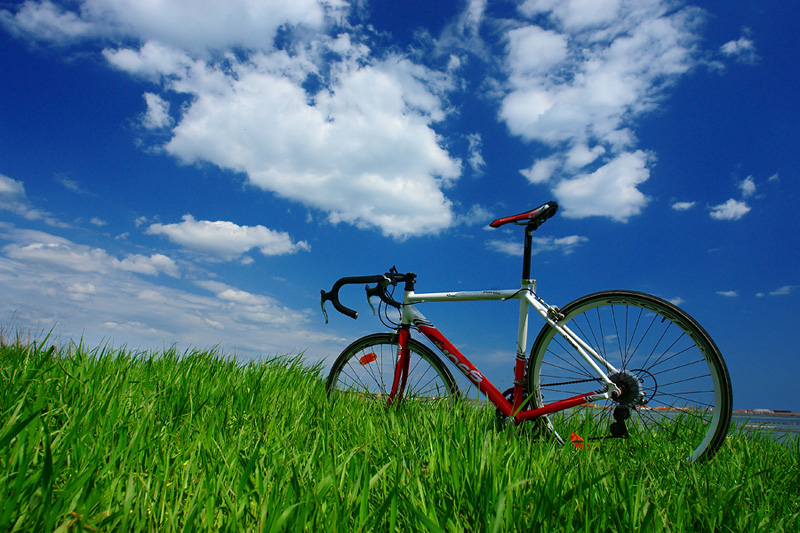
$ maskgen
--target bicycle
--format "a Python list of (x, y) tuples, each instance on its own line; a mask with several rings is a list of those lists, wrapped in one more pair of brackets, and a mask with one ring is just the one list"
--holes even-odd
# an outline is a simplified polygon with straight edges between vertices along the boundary
[[(412, 328), (423, 335), (488, 398), (506, 424), (535, 423), (536, 433), (564, 445), (566, 435), (580, 447), (587, 442), (617, 439), (645, 445), (647, 439), (655, 439), (690, 463), (709, 460), (722, 445), (730, 425), (732, 406), (731, 380), (718, 347), (704, 329), (682, 309), (660, 298), (640, 292), (615, 290), (592, 293), (559, 308), (548, 304), (536, 293), (536, 281), (530, 278), (532, 233), (557, 212), (559, 206), (552, 200), (530, 211), (492, 221), (492, 229), (511, 224), (525, 226), (522, 284), (518, 289), (415, 293), (416, 274), (398, 272), (394, 266), (384, 274), (340, 278), (329, 292), (321, 291), (321, 307), (327, 324), (326, 301), (330, 301), (338, 312), (357, 319), (359, 313), (340, 304), (338, 291), (347, 284), (366, 284), (367, 301), (375, 313), (371, 298), (380, 298), (381, 320), (394, 331), (365, 336), (350, 344), (335, 360), (325, 386), (330, 399), (342, 396), (373, 399), (390, 406), (400, 403), (454, 401), (461, 397), (458, 385), (442, 359), (426, 345), (410, 336)], [(519, 301), (520, 307), (513, 387), (501, 393), (416, 307), (421, 303), (482, 300)], [(529, 358), (526, 353), (530, 308), (546, 322), (533, 343)], [(392, 296), (399, 283), (405, 284), (402, 303)], [(392, 322), (388, 315), (389, 307), (399, 310), (400, 322)]]

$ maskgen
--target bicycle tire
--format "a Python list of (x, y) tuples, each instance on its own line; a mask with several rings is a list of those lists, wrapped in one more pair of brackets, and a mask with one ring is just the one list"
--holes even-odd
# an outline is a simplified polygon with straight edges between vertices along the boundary
[[(732, 391), (730, 376), (717, 346), (705, 330), (688, 314), (669, 302), (651, 295), (629, 291), (605, 291), (578, 298), (559, 311), (565, 317), (558, 322), (577, 334), (620, 372), (609, 376), (622, 390), (620, 397), (550, 415), (546, 419), (548, 428), (559, 441), (577, 435), (590, 445), (593, 440), (624, 442), (645, 454), (657, 453), (677, 456), (690, 463), (706, 461), (718, 451), (726, 436), (731, 421)], [(540, 332), (532, 348), (528, 366), (528, 382), (535, 407), (590, 391), (595, 374), (575, 349), (560, 336), (552, 326), (546, 324)], [(602, 389), (600, 380), (596, 379), (598, 389)]]
[[(392, 385), (397, 359), (398, 342), (396, 335), (389, 333), (378, 333), (359, 338), (342, 351), (334, 363), (326, 383), (326, 393), (331, 400), (344, 393), (350, 396), (369, 398), (386, 403)], [(456, 400), (460, 397), (459, 388), (451, 373), (440, 358), (429, 348), (415, 339), (408, 339), (408, 346), (410, 356), (408, 378), (402, 396), (396, 398), (394, 403), (417, 401), (420, 403), (443, 399)]]

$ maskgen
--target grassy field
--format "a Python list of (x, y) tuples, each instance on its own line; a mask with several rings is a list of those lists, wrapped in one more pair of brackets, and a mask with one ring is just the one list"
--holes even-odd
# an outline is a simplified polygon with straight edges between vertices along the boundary
[(192, 531), (196, 530), (297, 531), (800, 531), (800, 445), (777, 442), (758, 433), (733, 433), (712, 463), (689, 466), (627, 446), (601, 446), (584, 450), (534, 442), (509, 430), (495, 431), (492, 410), (466, 405), (424, 409), (412, 407), (386, 412), (347, 402), (327, 403), (320, 373), (303, 365), (299, 357), (284, 357), (242, 365), (210, 352), (148, 354), (77, 346), (61, 348), (16, 343), (0, 346), (0, 531)]

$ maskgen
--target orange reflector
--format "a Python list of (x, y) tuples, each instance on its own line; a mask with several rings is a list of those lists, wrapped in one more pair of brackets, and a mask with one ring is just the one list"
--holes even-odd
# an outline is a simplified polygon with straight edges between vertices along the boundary
[(376, 361), (377, 357), (375, 353), (368, 353), (360, 358), (359, 361), (362, 365), (366, 365), (372, 362)]
[(571, 443), (576, 447), (580, 449), (584, 449), (584, 439), (574, 432), (572, 432), (570, 438)]

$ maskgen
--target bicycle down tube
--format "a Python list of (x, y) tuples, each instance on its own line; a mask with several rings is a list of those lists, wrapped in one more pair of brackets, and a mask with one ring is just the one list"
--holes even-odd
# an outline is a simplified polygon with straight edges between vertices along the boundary
[[(600, 366), (598, 362), (609, 372), (613, 373), (618, 371), (571, 330), (558, 324), (551, 316), (551, 310), (534, 297), (532, 287), (534, 282), (525, 281), (520, 289), (426, 293), (417, 294), (412, 291), (405, 292), (400, 333), (400, 345), (402, 349), (398, 362), (390, 395), (390, 404), (396, 395), (401, 395), (405, 384), (402, 373), (407, 372), (408, 361), (406, 355), (405, 345), (410, 335), (410, 326), (414, 327), (427, 338), (506, 416), (522, 421), (611, 397), (620, 392)], [(416, 308), (413, 304), (429, 302), (476, 301), (484, 300), (506, 301), (511, 299), (520, 299), (520, 313), (515, 370), (513, 404), (436, 328)], [(527, 338), (528, 314), (530, 306), (571, 345), (595, 372), (605, 386), (605, 390), (585, 393), (545, 405), (539, 408), (521, 411), (522, 395)]]

